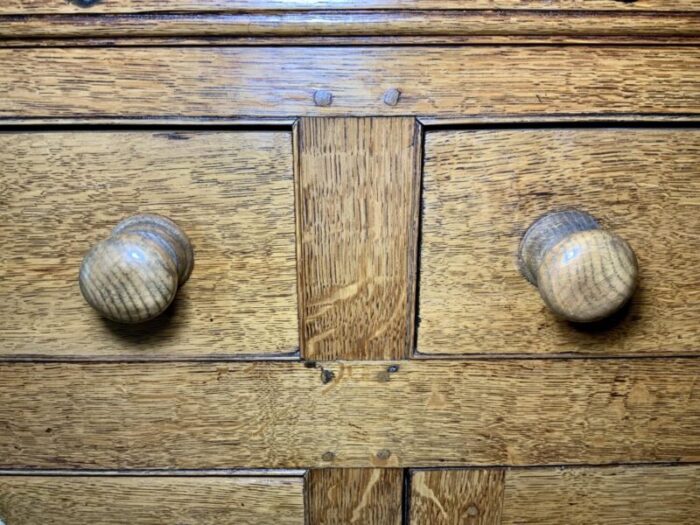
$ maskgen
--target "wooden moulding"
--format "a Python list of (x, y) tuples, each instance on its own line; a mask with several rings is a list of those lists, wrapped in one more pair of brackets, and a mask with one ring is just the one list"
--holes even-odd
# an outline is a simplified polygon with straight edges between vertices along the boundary
[[(344, 10), (357, 8), (358, 4), (355, 0), (115, 0), (109, 1), (87, 0), (6, 0), (0, 7), (0, 14), (7, 15), (45, 14), (56, 13), (112, 13), (207, 12), (285, 10), (307, 10), (311, 9)], [(625, 12), (664, 11), (698, 11), (697, 0), (678, 0), (671, 2), (664, 0), (646, 0), (639, 2), (622, 2), (615, 0), (471, 0), (467, 5), (463, 0), (366, 0), (362, 2), (363, 9), (386, 9), (408, 11), (419, 9), (439, 9), (462, 10), (467, 6), (471, 9), (513, 9), (524, 10), (541, 9), (558, 11), (569, 10), (599, 10)]]
[(554, 465), (677, 462), (700, 462), (700, 391), (697, 387), (700, 360), (691, 358), (642, 359), (433, 361), (292, 363), (288, 362), (56, 364), (6, 363), (0, 365), (0, 423), (0, 468), (53, 468), (128, 469), (151, 468), (306, 468), (479, 466), (484, 465)]
[(415, 525), (448, 525), (459, 523), (474, 525), (536, 523), (544, 525), (557, 525), (563, 523), (574, 525), (594, 524), (619, 525), (633, 523), (637, 525), (674, 524), (692, 524), (696, 522), (700, 507), (700, 465), (674, 466), (627, 465), (608, 467), (533, 468), (508, 468), (412, 471), (410, 483), (410, 524)]
[[(583, 46), (480, 46), (476, 47), (346, 47), (126, 48), (0, 49), (0, 119), (63, 117), (103, 117), (142, 118), (234, 116), (241, 117), (351, 116), (410, 116), (456, 118), (467, 115), (496, 116), (554, 115), (700, 114), (700, 51), (697, 47)], [(315, 105), (314, 95), (319, 89), (332, 93), (332, 104), (325, 106)], [(387, 90), (398, 89), (402, 94), (396, 105), (387, 105), (384, 100)]]
[(117, 15), (113, 14), (99, 15), (12, 16), (0, 17), (0, 38), (73, 37), (169, 37), (216, 36), (259, 37), (290, 37), (319, 36), (336, 37), (359, 36), (493, 36), (502, 35), (525, 36), (629, 36), (645, 37), (700, 36), (700, 15), (678, 12), (645, 13), (567, 11), (475, 10), (440, 11), (328, 11), (256, 13), (202, 14)]

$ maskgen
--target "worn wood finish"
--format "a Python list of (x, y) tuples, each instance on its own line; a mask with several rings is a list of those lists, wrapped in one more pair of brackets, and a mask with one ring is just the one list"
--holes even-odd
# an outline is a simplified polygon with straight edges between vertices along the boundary
[(411, 525), (434, 525), (460, 523), (509, 525), (535, 523), (545, 525), (557, 525), (564, 523), (575, 525), (618, 525), (695, 524), (700, 511), (700, 469), (697, 465), (679, 466), (628, 466), (619, 467), (474, 469), (462, 470), (420, 471), (412, 473), (411, 510)]
[[(257, 11), (273, 9), (301, 10), (314, 9), (357, 9), (358, 3), (352, 0), (109, 0), (102, 1), (76, 0), (69, 2), (64, 0), (6, 0), (0, 7), (0, 14), (6, 15), (15, 14), (19, 15), (53, 13), (123, 13), (223, 11)], [(620, 0), (471, 0), (467, 3), (462, 0), (364, 0), (360, 6), (364, 9), (459, 9), (543, 9), (555, 12), (562, 10), (605, 10), (630, 12), (643, 11), (697, 11), (700, 7), (697, 0), (676, 0), (672, 3), (665, 0), (642, 0), (631, 2), (620, 2)]]
[(308, 472), (308, 525), (358, 525), (367, 524), (400, 525), (402, 521), (402, 507), (404, 472), (400, 469), (315, 469)]
[(413, 118), (369, 118), (365, 119), (301, 119), (299, 126), (299, 165), (300, 205), (302, 343), (304, 356), (309, 359), (399, 359), (407, 355), (412, 341), (419, 176), (420, 166), (420, 133)]
[(373, 467), (564, 464), (632, 462), (700, 461), (700, 419), (699, 358), (623, 360), (515, 360), (367, 362), (330, 362), (315, 367), (299, 362), (42, 364), (6, 363), (0, 367), (0, 468), (220, 468), (242, 466), (249, 468)]
[(601, 229), (593, 217), (579, 210), (567, 210), (547, 214), (539, 219), (528, 228), (520, 244), (519, 259), (521, 272), (539, 291), (545, 303), (559, 317), (574, 322), (589, 322), (598, 321), (611, 315), (627, 304), (637, 286), (638, 268), (636, 257), (629, 245), (619, 236)]
[[(579, 353), (594, 355), (697, 353), (700, 334), (700, 299), (699, 292), (700, 244), (696, 233), (700, 227), (700, 179), (697, 175), (700, 152), (700, 133), (693, 129), (565, 129), (483, 130), (436, 132), (427, 134), (423, 204), (418, 349), (422, 354)], [(581, 208), (596, 217), (604, 228), (614, 232), (631, 244), (639, 259), (640, 285), (628, 309), (612, 320), (583, 329), (561, 321), (547, 311), (534, 288), (519, 274), (517, 262), (518, 246), (525, 229), (537, 218), (550, 210)]]
[(489, 469), (416, 471), (411, 474), (410, 488), (411, 486), (409, 515), (411, 525), (451, 525), (455, 524), (476, 525), (489, 525), (502, 523), (501, 516), (503, 501), (504, 469)]
[[(286, 48), (264, 47), (226, 48), (176, 48), (0, 49), (0, 117), (142, 117), (239, 115), (244, 116), (307, 116), (410, 115), (454, 117), (469, 115), (538, 114), (700, 113), (700, 50), (696, 47), (555, 47), (482, 46), (478, 47), (415, 47), (326, 47)], [(316, 106), (313, 95), (319, 90), (329, 90), (333, 96), (330, 106)], [(385, 92), (395, 87), (403, 94), (395, 106), (384, 103)]]
[[(0, 311), (0, 353), (5, 356), (64, 358), (155, 358), (289, 354), (298, 349), (295, 228), (291, 133), (278, 131), (79, 131), (0, 134), (0, 164), (4, 167), (0, 183), (5, 204), (0, 209), (0, 238), (14, 240), (4, 246)], [(77, 283), (81, 257), (123, 217), (146, 211), (170, 216), (188, 233), (197, 252), (197, 269), (165, 314), (154, 321), (136, 326), (120, 326), (103, 320), (84, 303)]]
[(54, 525), (99, 524), (104, 525), (120, 525), (131, 523), (142, 525), (154, 525), (166, 523), (188, 523), (226, 525), (302, 525), (304, 521), (304, 481), (302, 477), (166, 477), (62, 476), (0, 476), (0, 520), (9, 525), (43, 525), (47, 523)]
[(103, 316), (114, 321), (125, 323), (137, 323), (154, 319), (165, 311), (174, 298), (178, 288), (187, 281), (193, 269), (194, 255), (190, 240), (178, 225), (165, 217), (152, 214), (141, 214), (123, 220), (114, 229), (111, 236), (95, 245), (85, 257), (81, 265), (79, 276), (80, 289), (87, 302)]
[(679, 12), (667, 13), (639, 13), (562, 11), (558, 12), (471, 10), (449, 11), (336, 11), (295, 12), (211, 14), (182, 14), (150, 16), (116, 15), (93, 16), (69, 15), (0, 18), (0, 38), (64, 37), (116, 37), (147, 36), (155, 37), (194, 36), (289, 37), (294, 36), (450, 36), (495, 35), (623, 36), (700, 36), (700, 16)]

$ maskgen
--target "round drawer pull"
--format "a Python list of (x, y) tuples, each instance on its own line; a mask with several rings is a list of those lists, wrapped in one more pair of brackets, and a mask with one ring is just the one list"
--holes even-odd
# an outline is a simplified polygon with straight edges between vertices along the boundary
[(194, 261), (193, 249), (187, 236), (173, 221), (161, 216), (150, 214), (140, 214), (123, 220), (114, 228), (110, 237), (94, 246), (84, 258), (80, 269), (79, 278), (80, 289), (87, 302), (103, 316), (114, 321), (126, 323), (137, 323), (147, 321), (156, 317), (166, 310), (174, 298), (178, 288), (186, 282), (192, 272)]
[(591, 322), (603, 319), (617, 311), (627, 303), (635, 291), (638, 277), (638, 268), (636, 256), (628, 244), (618, 236), (601, 228), (593, 217), (584, 212), (572, 210), (553, 213), (544, 216), (533, 223), (526, 232), (520, 244), (519, 257), (521, 273), (538, 288), (543, 300), (554, 313), (563, 318), (575, 322)]

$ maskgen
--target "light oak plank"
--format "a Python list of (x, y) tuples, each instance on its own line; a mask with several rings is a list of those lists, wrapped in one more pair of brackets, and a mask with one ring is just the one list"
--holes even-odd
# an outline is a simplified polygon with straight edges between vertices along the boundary
[[(410, 115), (454, 117), (477, 114), (539, 114), (700, 113), (700, 50), (696, 47), (616, 47), (558, 46), (524, 47), (500, 46), (461, 47), (317, 47), (283, 48), (274, 47), (200, 48), (116, 48), (0, 49), (0, 118), (39, 117), (180, 116), (355, 116)], [(318, 90), (329, 90), (333, 96), (331, 105), (315, 105), (314, 96)], [(398, 89), (402, 94), (395, 106), (384, 103), (388, 89)]]
[(638, 462), (700, 462), (700, 358), (619, 360), (513, 360), (369, 362), (331, 362), (315, 367), (293, 362), (65, 364), (4, 363), (0, 367), (0, 468), (259, 468), (372, 467), (564, 464)]
[(622, 3), (618, 0), (471, 0), (467, 3), (463, 0), (364, 0), (360, 5), (354, 0), (112, 0), (85, 3), (93, 3), (84, 8), (79, 0), (71, 2), (63, 0), (6, 0), (0, 7), (0, 14), (84, 13), (123, 13), (183, 11), (190, 12), (205, 11), (234, 11), (238, 10), (253, 11), (272, 9), (355, 9), (359, 7), (366, 9), (504, 9), (590, 10), (639, 11), (651, 10), (656, 11), (694, 11), (700, 8), (697, 0), (676, 0), (672, 3), (665, 0), (643, 0)]
[(500, 469), (486, 469), (416, 471), (411, 474), (410, 508), (409, 513), (411, 525), (450, 525), (454, 524), (477, 525), (490, 525), (502, 523), (501, 519), (505, 471)]
[(367, 524), (400, 525), (402, 519), (403, 469), (313, 469), (308, 472), (308, 507), (309, 525), (336, 525)]
[[(291, 133), (280, 131), (173, 131), (91, 131), (0, 134), (0, 163), (3, 167), (0, 189), (5, 204), (0, 209), (0, 237), (6, 240), (2, 255), (0, 302), (0, 355), (15, 357), (72, 358), (158, 358), (255, 355), (285, 356), (298, 350), (295, 228)], [(83, 255), (123, 218), (141, 212), (158, 213), (173, 218), (191, 238), (196, 254), (195, 270), (187, 283), (180, 289), (173, 305), (160, 317), (144, 325), (124, 326), (107, 322), (88, 306), (78, 288), (78, 272)]]
[[(575, 525), (654, 525), (660, 523), (672, 525), (694, 525), (700, 512), (700, 469), (697, 465), (677, 466), (628, 466), (614, 467), (546, 468), (524, 469), (484, 469), (425, 471), (414, 472), (412, 476), (411, 509), (411, 525), (434, 525), (460, 523), (471, 524), (499, 524), (504, 525), (527, 524), (557, 525), (563, 523)], [(496, 478), (501, 482), (487, 487), (484, 483), (472, 483), (472, 481)], [(499, 513), (488, 515), (490, 501), (494, 501)], [(487, 497), (487, 505), (481, 502)]]
[[(422, 354), (574, 353), (592, 355), (670, 354), (697, 353), (700, 336), (700, 204), (700, 133), (694, 129), (657, 129), (605, 128), (597, 129), (560, 129), (484, 130), (437, 132), (427, 134), (424, 182), (418, 342), (417, 349)], [(547, 211), (577, 208), (591, 213), (603, 227), (625, 239), (633, 248), (639, 261), (640, 283), (629, 308), (613, 319), (592, 325), (574, 325), (558, 319), (546, 308), (537, 290), (518, 271), (517, 256), (521, 237), (530, 224)]]
[(185, 15), (181, 14), (152, 16), (114, 15), (94, 16), (66, 15), (0, 18), (0, 38), (93, 37), (99, 38), (141, 36), (155, 37), (196, 36), (283, 37), (302, 36), (446, 36), (505, 35), (532, 36), (536, 35), (599, 36), (700, 36), (700, 19), (697, 15), (679, 12), (668, 13), (642, 13), (596, 12), (566, 11), (553, 12), (487, 10), (431, 11), (340, 11), (323, 11), (258, 13), (248, 12), (227, 14), (213, 13)]
[(301, 119), (299, 126), (299, 158), (301, 266), (302, 346), (304, 356), (309, 359), (399, 359), (407, 355), (412, 341), (419, 175), (420, 165), (420, 133), (413, 118), (334, 119)]
[(304, 481), (302, 477), (290, 478), (243, 477), (236, 478), (178, 477), (49, 476), (0, 476), (0, 520), (9, 525), (42, 525), (48, 523), (55, 525), (122, 525), (126, 523), (142, 525), (154, 525), (166, 523), (188, 523), (226, 525), (304, 525)]

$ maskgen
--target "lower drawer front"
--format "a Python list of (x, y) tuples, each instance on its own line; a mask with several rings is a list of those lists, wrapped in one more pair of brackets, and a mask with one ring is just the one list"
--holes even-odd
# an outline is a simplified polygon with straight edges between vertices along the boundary
[[(700, 133), (697, 129), (615, 128), (583, 129), (556, 128), (552, 129), (483, 129), (430, 132), (426, 137), (420, 265), (419, 323), (417, 349), (422, 354), (476, 354), (579, 353), (593, 355), (672, 354), (695, 353), (700, 332), (700, 236)], [(518, 247), (527, 226), (547, 212), (574, 208), (592, 214), (604, 228), (623, 237), (637, 254), (641, 281), (628, 309), (614, 319), (599, 325), (576, 325), (557, 319), (545, 307), (535, 287), (528, 283), (518, 270)]]
[(304, 477), (166, 477), (96, 476), (14, 476), (0, 476), (0, 523), (7, 525), (81, 525), (85, 524), (116, 525), (130, 524), (147, 525), (175, 524), (182, 525), (267, 525), (302, 525), (304, 521)]

